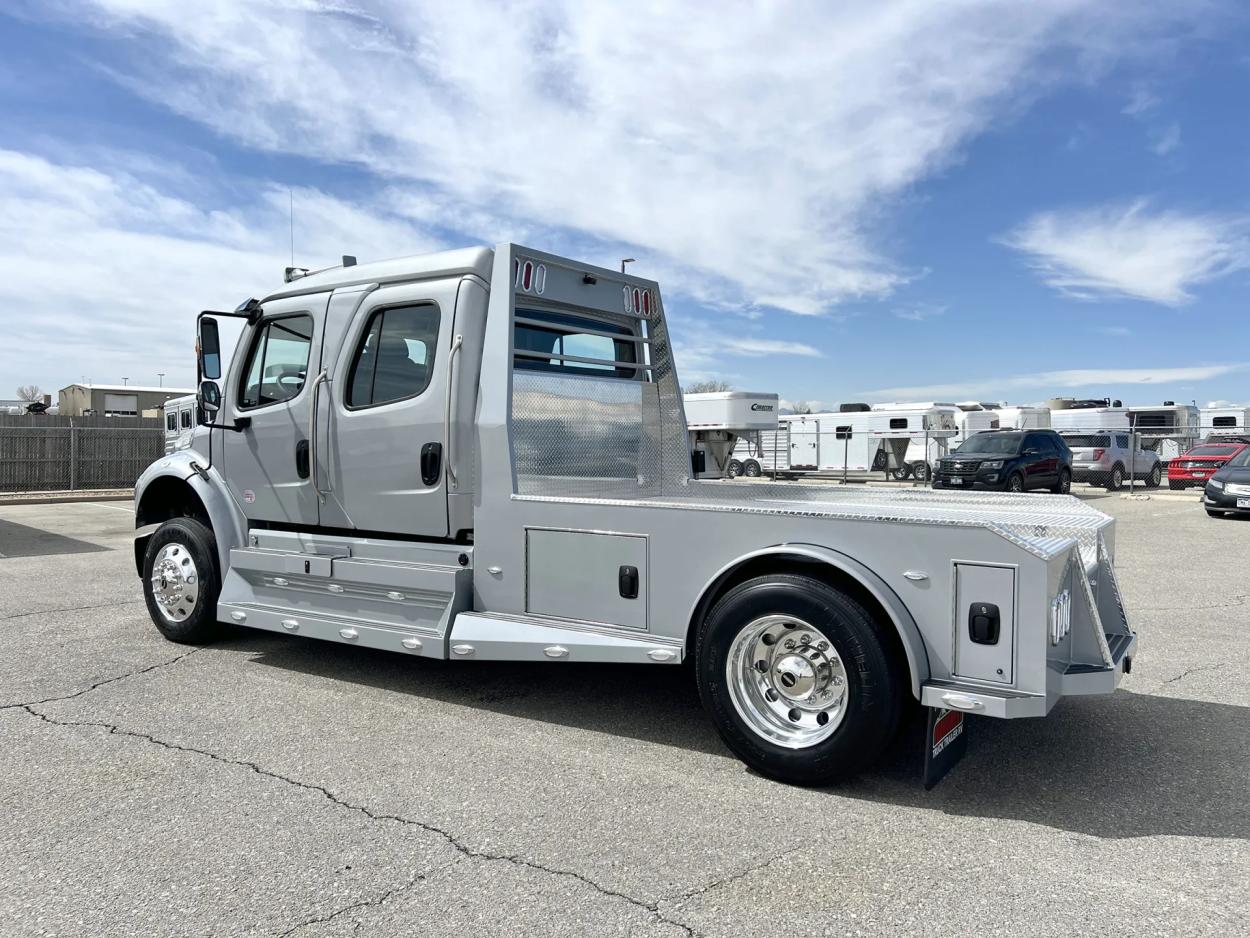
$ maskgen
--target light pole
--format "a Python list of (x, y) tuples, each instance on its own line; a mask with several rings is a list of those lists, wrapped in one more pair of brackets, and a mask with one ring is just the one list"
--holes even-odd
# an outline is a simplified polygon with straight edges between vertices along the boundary
[(122, 376), (123, 386), (126, 386), (128, 383), (128, 377)]
[(165, 375), (165, 373), (157, 373), (159, 382), (158, 386), (163, 388), (163, 378)]
[(626, 264), (630, 263), (635, 262), (635, 258), (623, 258), (620, 263), (620, 269), (622, 274), (625, 273)]

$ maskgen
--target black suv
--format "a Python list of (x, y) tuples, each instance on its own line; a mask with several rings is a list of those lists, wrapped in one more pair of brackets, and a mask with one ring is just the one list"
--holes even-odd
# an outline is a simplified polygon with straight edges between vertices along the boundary
[(940, 460), (932, 484), (934, 488), (969, 488), (980, 487), (1015, 492), (1044, 488), (1056, 494), (1069, 492), (1072, 478), (1072, 454), (1062, 438), (1052, 430), (1005, 430), (982, 431), (965, 440), (954, 452)]

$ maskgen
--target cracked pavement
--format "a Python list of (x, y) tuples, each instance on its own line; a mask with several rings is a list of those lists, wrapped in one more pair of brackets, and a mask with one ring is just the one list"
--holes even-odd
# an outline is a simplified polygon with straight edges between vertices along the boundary
[(1195, 503), (1104, 499), (1094, 503), (1119, 517), (1117, 568), (1142, 647), (1133, 673), (1114, 697), (1067, 700), (1043, 721), (974, 721), (968, 757), (936, 790), (922, 791), (914, 725), (877, 770), (835, 790), (790, 789), (750, 774), (717, 741), (683, 669), (441, 663), (245, 631), (201, 650), (167, 644), (149, 623), (133, 571), (124, 503), (0, 507), (0, 518), (111, 548), (101, 552), (0, 559), (0, 625), (20, 653), (0, 662), (0, 866), (4, 935), (566, 935), (983, 934), (1040, 935), (1235, 932), (1250, 913), (1250, 688), (1232, 677), (1250, 654), (1244, 607), (1250, 523), (1208, 520)]

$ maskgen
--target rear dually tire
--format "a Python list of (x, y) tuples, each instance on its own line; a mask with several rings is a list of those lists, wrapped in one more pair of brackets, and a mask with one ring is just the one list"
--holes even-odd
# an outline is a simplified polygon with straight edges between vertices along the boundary
[(873, 615), (851, 596), (819, 580), (797, 575), (778, 574), (758, 577), (734, 587), (717, 601), (702, 623), (696, 639), (695, 666), (700, 696), (724, 742), (750, 767), (769, 777), (799, 785), (826, 785), (853, 775), (874, 761), (895, 735), (908, 691), (905, 668)]

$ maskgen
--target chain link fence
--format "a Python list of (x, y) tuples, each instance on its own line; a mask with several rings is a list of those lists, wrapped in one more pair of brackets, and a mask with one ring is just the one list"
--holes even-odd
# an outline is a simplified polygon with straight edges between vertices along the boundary
[(146, 467), (166, 451), (164, 423), (158, 418), (72, 418), (24, 416), (18, 417), (0, 416), (0, 493), (69, 491), (129, 488)]
[[(1072, 481), (1074, 490), (1098, 489), (1110, 491), (1163, 490), (1200, 492), (1208, 478), (1239, 452), (1250, 447), (1250, 426), (1226, 421), (1217, 424), (1165, 425), (1133, 429), (1092, 426), (1068, 426), (1056, 429), (1072, 453)], [(849, 437), (845, 442), (846, 455), (840, 468), (793, 468), (789, 452), (795, 447), (786, 431), (776, 432), (764, 431), (745, 436), (735, 449), (731, 475), (763, 476), (776, 478), (850, 482), (891, 482), (914, 486), (929, 486), (939, 456), (927, 442), (919, 453), (929, 452), (932, 465), (906, 460), (895, 441), (884, 440), (853, 459)], [(840, 448), (835, 457), (844, 456)]]

